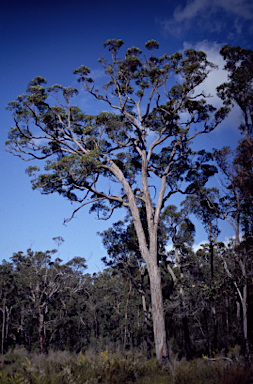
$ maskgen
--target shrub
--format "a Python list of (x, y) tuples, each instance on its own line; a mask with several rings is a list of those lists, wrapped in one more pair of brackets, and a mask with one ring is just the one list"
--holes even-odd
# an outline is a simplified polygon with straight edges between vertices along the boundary
[(143, 384), (225, 384), (248, 384), (253, 383), (252, 371), (239, 361), (225, 360), (221, 357), (211, 361), (205, 358), (195, 360), (188, 362), (184, 359), (180, 360), (176, 356), (171, 353), (171, 362), (161, 367), (157, 362), (155, 357), (147, 361), (144, 354), (135, 352), (119, 353), (111, 353), (107, 350), (100, 353), (94, 353), (94, 351), (81, 352), (78, 354), (65, 351), (50, 351), (47, 356), (34, 353), (28, 353), (25, 349), (11, 351), (4, 356), (5, 363), (0, 372), (0, 384), (101, 384), (126, 384), (130, 383)]

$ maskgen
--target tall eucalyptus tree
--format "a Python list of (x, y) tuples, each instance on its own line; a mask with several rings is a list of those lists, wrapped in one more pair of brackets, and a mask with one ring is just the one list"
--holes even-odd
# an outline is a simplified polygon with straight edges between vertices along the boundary
[[(215, 66), (207, 60), (205, 53), (188, 49), (184, 54), (178, 53), (156, 57), (153, 52), (160, 46), (155, 40), (148, 41), (144, 46), (150, 51), (150, 55), (143, 55), (141, 50), (135, 47), (129, 48), (121, 59), (119, 55), (119, 49), (123, 44), (122, 40), (107, 40), (104, 45), (112, 55), (109, 63), (103, 56), (100, 61), (109, 79), (103, 86), (102, 92), (95, 86), (88, 67), (83, 65), (74, 71), (85, 90), (96, 99), (105, 103), (110, 111), (101, 113), (96, 116), (87, 115), (78, 108), (71, 105), (71, 98), (79, 93), (76, 88), (57, 86), (45, 87), (46, 81), (43, 77), (37, 77), (29, 83), (26, 94), (19, 96), (17, 100), (9, 103), (8, 108), (12, 111), (15, 125), (10, 131), (7, 143), (9, 151), (25, 160), (40, 160), (45, 164), (44, 171), (40, 173), (37, 165), (28, 168), (28, 172), (32, 179), (33, 188), (37, 188), (46, 194), (57, 192), (63, 196), (79, 204), (72, 216), (82, 207), (92, 203), (91, 211), (97, 212), (98, 216), (104, 218), (110, 217), (116, 208), (124, 207), (128, 209), (132, 216), (141, 255), (146, 264), (150, 279), (154, 335), (157, 359), (161, 361), (168, 357), (161, 287), (161, 276), (157, 258), (157, 234), (161, 212), (175, 193), (193, 191), (197, 180), (203, 184), (214, 171), (212, 167), (208, 167), (205, 163), (207, 159), (204, 151), (192, 152), (191, 143), (199, 135), (211, 132), (219, 124), (226, 114), (226, 107), (218, 111), (205, 101), (205, 94), (194, 92)], [(148, 239), (145, 235), (138, 208), (139, 203), (145, 204)], [(51, 103), (51, 95), (56, 99), (56, 106)], [(187, 188), (184, 180), (189, 183)]]

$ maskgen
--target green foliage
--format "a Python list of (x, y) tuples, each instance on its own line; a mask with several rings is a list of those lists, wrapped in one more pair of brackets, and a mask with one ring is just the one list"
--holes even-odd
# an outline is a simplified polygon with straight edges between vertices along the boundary
[(234, 215), (241, 223), (247, 237), (250, 237), (252, 232), (252, 213), (251, 206), (252, 196), (251, 192), (252, 168), (252, 155), (253, 151), (252, 136), (253, 118), (252, 114), (253, 100), (253, 89), (252, 85), (253, 73), (253, 51), (244, 49), (240, 47), (233, 47), (227, 45), (222, 48), (220, 52), (225, 61), (225, 68), (228, 72), (228, 81), (220, 85), (217, 89), (218, 93), (225, 105), (232, 106), (236, 103), (240, 107), (244, 121), (239, 128), (245, 137), (240, 141), (236, 150), (234, 151), (227, 147), (215, 153), (216, 159), (220, 168), (226, 177), (226, 186), (231, 192), (222, 200), (228, 205), (233, 206), (234, 211), (238, 211)]
[[(185, 55), (177, 53), (173, 55), (153, 56), (153, 51), (159, 48), (159, 43), (154, 40), (148, 41), (145, 46), (151, 53), (149, 59), (142, 55), (142, 51), (136, 47), (129, 48), (123, 58), (118, 57), (119, 50), (123, 44), (122, 40), (111, 39), (103, 44), (113, 54), (109, 64), (105, 58), (99, 59), (110, 79), (104, 86), (104, 96), (98, 90), (94, 90), (89, 68), (83, 65), (73, 72), (78, 75), (78, 81), (84, 85), (85, 90), (98, 99), (104, 100), (116, 113), (104, 112), (97, 116), (86, 115), (77, 107), (71, 105), (71, 101), (78, 93), (76, 88), (66, 87), (56, 84), (46, 88), (46, 80), (39, 76), (28, 84), (27, 93), (20, 96), (6, 107), (12, 112), (16, 125), (10, 130), (7, 145), (10, 151), (25, 159), (46, 160), (43, 173), (37, 166), (28, 167), (27, 172), (31, 178), (32, 186), (47, 194), (56, 192), (73, 201), (83, 202), (84, 198), (95, 205), (91, 211), (103, 209), (110, 215), (116, 207), (128, 204), (128, 197), (123, 190), (115, 195), (97, 189), (97, 180), (105, 177), (115, 181), (121, 179), (116, 169), (122, 171), (125, 179), (131, 185), (138, 184), (137, 179), (144, 164), (140, 151), (147, 147), (146, 141), (151, 129), (159, 136), (153, 148), (171, 139), (171, 143), (163, 147), (160, 154), (153, 152), (149, 160), (147, 177), (154, 175), (159, 177), (166, 176), (171, 189), (177, 188), (177, 181), (183, 179), (192, 162), (191, 153), (188, 143), (191, 124), (204, 122), (204, 132), (210, 132), (225, 115), (221, 109), (214, 118), (215, 109), (204, 100), (192, 97), (193, 91), (207, 76), (214, 65), (208, 62), (204, 53), (192, 50), (185, 51)], [(173, 73), (179, 74), (184, 81), (165, 92), (165, 97), (160, 97), (160, 91)], [(209, 167), (201, 164), (195, 177), (204, 184), (215, 171)], [(191, 119), (185, 124), (178, 120), (181, 112), (187, 112)], [(139, 107), (143, 102), (144, 93), (149, 99), (141, 117)], [(42, 131), (43, 140), (33, 130), (33, 126)], [(188, 178), (194, 188), (193, 174), (188, 174)], [(118, 106), (111, 101), (111, 97), (118, 97)], [(138, 118), (133, 112), (134, 105), (138, 107)], [(168, 164), (172, 161), (170, 171), (167, 176)], [(52, 95), (56, 101), (55, 105), (51, 104)], [(143, 195), (139, 189), (139, 199)], [(141, 131), (138, 119), (143, 127)], [(173, 159), (169, 156), (174, 152)]]
[(253, 98), (252, 89), (253, 67), (253, 50), (247, 50), (237, 46), (232, 48), (230, 45), (227, 45), (222, 48), (220, 52), (224, 59), (226, 63), (224, 68), (228, 71), (229, 75), (229, 81), (221, 85), (217, 88), (219, 96), (224, 100), (227, 105), (231, 105), (235, 101), (240, 107), (244, 111), (252, 104)]

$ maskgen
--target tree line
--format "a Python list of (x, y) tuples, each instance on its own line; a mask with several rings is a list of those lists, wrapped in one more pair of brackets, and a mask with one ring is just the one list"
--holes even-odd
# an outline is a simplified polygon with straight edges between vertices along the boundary
[[(56, 192), (75, 203), (76, 207), (70, 219), (85, 205), (91, 204), (90, 211), (105, 219), (110, 218), (116, 208), (126, 208), (126, 219), (101, 234), (110, 259), (104, 261), (109, 269), (94, 277), (80, 275), (78, 263), (82, 260), (74, 260), (75, 266), (54, 262), (50, 268), (46, 265), (37, 268), (45, 268), (44, 279), (55, 279), (41, 295), (38, 282), (29, 284), (38, 319), (39, 342), (42, 352), (46, 349), (45, 312), (49, 307), (49, 302), (58, 296), (86, 298), (88, 303), (96, 294), (89, 289), (108, 276), (112, 280), (118, 278), (122, 285), (122, 302), (114, 307), (115, 318), (120, 319), (121, 331), (116, 338), (125, 349), (128, 343), (140, 346), (144, 339), (149, 352), (154, 344), (158, 361), (169, 358), (167, 339), (174, 339), (180, 349), (183, 341), (187, 358), (205, 349), (209, 356), (214, 349), (239, 341), (245, 354), (249, 354), (251, 335), (250, 324), (252, 227), (252, 98), (253, 52), (239, 47), (224, 46), (221, 50), (229, 80), (216, 89), (224, 105), (218, 110), (207, 102), (207, 95), (198, 90), (215, 65), (208, 61), (205, 53), (191, 49), (184, 52), (158, 57), (153, 54), (160, 46), (154, 39), (145, 44), (148, 56), (136, 47), (129, 48), (123, 58), (118, 55), (124, 41), (113, 39), (103, 43), (112, 56), (99, 58), (108, 78), (101, 91), (95, 85), (88, 68), (84, 64), (74, 71), (86, 92), (107, 105), (110, 111), (90, 116), (71, 104), (71, 99), (78, 94), (77, 88), (65, 88), (57, 84), (47, 88), (45, 78), (37, 77), (28, 84), (27, 92), (8, 104), (8, 109), (12, 111), (15, 125), (10, 131), (7, 146), (9, 151), (25, 160), (34, 160), (44, 165), (43, 173), (36, 164), (27, 169), (34, 188), (45, 194)], [(198, 136), (210, 133), (226, 118), (235, 103), (240, 107), (243, 117), (240, 129), (243, 135), (235, 151), (227, 147), (209, 152), (201, 148), (193, 151), (192, 144)], [(192, 251), (195, 227), (189, 218), (194, 214), (202, 223), (207, 231), (208, 243), (197, 254)], [(227, 220), (234, 230), (235, 238), (229, 245), (218, 243), (219, 220)], [(26, 256), (20, 253), (13, 257), (13, 263), (4, 265), (12, 274), (18, 269), (16, 258), (20, 258), (22, 268), (32, 268), (26, 258), (41, 254), (29, 250)], [(106, 332), (101, 325), (112, 319), (101, 320), (94, 309), (92, 331), (96, 340)], [(221, 176), (220, 189), (208, 188), (207, 182), (218, 171)], [(2, 350), (5, 339), (8, 314), (5, 303), (3, 307)], [(172, 204), (175, 194), (180, 194), (185, 198), (179, 208)], [(131, 325), (135, 330), (136, 338), (129, 330), (128, 316), (134, 315)], [(169, 239), (173, 244), (173, 250), (169, 253), (165, 247)], [(141, 309), (130, 311), (131, 305), (139, 301)], [(59, 297), (56, 306), (66, 302)], [(104, 180), (109, 181), (108, 191), (105, 187)], [(80, 330), (85, 325), (80, 321)]]
[[(47, 353), (48, 349), (78, 351), (90, 348), (99, 351), (109, 348), (113, 351), (135, 349), (143, 351), (150, 357), (154, 347), (154, 339), (152, 329), (150, 286), (147, 271), (141, 269), (137, 259), (130, 251), (121, 262), (113, 258), (111, 265), (106, 267), (103, 272), (91, 275), (85, 272), (86, 264), (84, 258), (75, 258), (64, 265), (59, 258), (51, 259), (55, 251), (37, 252), (27, 250), (26, 254), (20, 252), (13, 255), (9, 262), (3, 261), (0, 267), (1, 327), (1, 351), (3, 355), (11, 347), (23, 346), (29, 351)], [(203, 244), (202, 248), (195, 253), (190, 249), (168, 251), (167, 259), (161, 260), (162, 290), (167, 338), (174, 352), (189, 359), (203, 355), (211, 357), (219, 351), (229, 352), (236, 345), (240, 345), (242, 351), (246, 352), (244, 321), (242, 304), (245, 281), (243, 280), (235, 249), (235, 244), (232, 239), (230, 244), (217, 243), (214, 247), (213, 262), (213, 278), (211, 274), (210, 257), (210, 244)], [(253, 300), (252, 263), (248, 262), (247, 271), (247, 342), (252, 346), (252, 308)]]

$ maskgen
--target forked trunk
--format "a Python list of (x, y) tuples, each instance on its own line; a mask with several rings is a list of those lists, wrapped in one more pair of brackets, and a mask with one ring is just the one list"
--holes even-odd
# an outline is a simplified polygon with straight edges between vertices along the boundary
[(156, 263), (148, 264), (148, 269), (150, 281), (151, 300), (152, 308), (152, 315), (153, 323), (154, 337), (156, 353), (157, 361), (161, 362), (168, 359), (169, 357), (166, 339), (165, 320), (164, 314), (162, 293), (161, 280), (160, 268)]
[(159, 216), (159, 208), (154, 217), (154, 213), (151, 202), (147, 180), (147, 170), (146, 155), (144, 150), (142, 176), (143, 188), (146, 199), (146, 214), (148, 230), (148, 236), (146, 236), (143, 225), (141, 221), (139, 211), (132, 191), (127, 183), (124, 184), (125, 191), (129, 198), (129, 203), (138, 240), (139, 244), (139, 248), (143, 258), (146, 263), (148, 271), (150, 282), (151, 303), (154, 337), (156, 353), (156, 358), (160, 363), (169, 358), (166, 340), (165, 320), (163, 306), (162, 289), (160, 269), (157, 260), (157, 236)]

